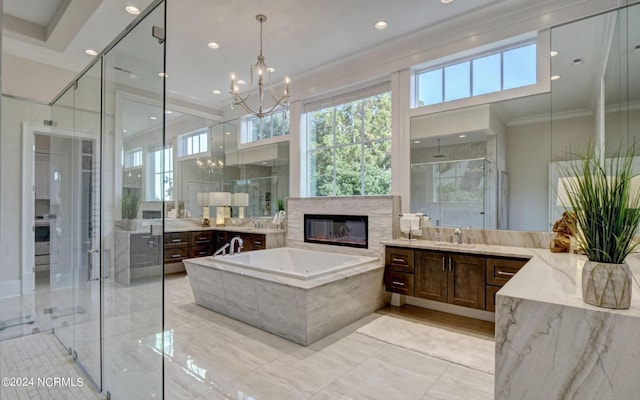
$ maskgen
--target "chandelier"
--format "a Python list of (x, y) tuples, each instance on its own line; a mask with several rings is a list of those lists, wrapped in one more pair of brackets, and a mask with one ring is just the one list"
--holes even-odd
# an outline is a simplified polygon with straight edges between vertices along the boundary
[[(274, 69), (265, 64), (264, 57), (262, 53), (262, 25), (267, 19), (266, 15), (258, 14), (255, 19), (260, 23), (260, 52), (257, 58), (257, 63), (250, 66), (250, 72), (251, 80), (249, 89), (247, 94), (243, 98), (239, 93), (235, 75), (231, 75), (230, 93), (233, 97), (232, 102), (232, 109), (238, 105), (242, 106), (248, 113), (260, 118), (273, 112), (280, 106), (286, 106), (290, 97), (289, 90), (289, 77), (285, 78), (285, 88), (282, 96), (277, 96), (271, 84), (271, 73)], [(253, 93), (255, 80), (257, 83), (258, 106), (257, 111), (250, 107), (247, 102)], [(263, 104), (264, 96), (267, 90), (274, 103), (267, 111), (263, 111)], [(264, 87), (264, 74), (267, 74), (267, 88)], [(257, 74), (257, 79), (254, 79), (254, 74)]]

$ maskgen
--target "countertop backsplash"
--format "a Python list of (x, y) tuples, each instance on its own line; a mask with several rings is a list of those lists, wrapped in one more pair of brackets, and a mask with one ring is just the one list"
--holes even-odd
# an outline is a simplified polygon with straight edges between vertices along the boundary
[[(462, 239), (463, 243), (468, 244), (470, 239), (470, 244), (477, 244), (498, 245), (518, 247), (537, 248), (549, 248), (550, 243), (557, 234), (550, 232), (508, 231), (509, 230), (489, 230), (462, 228)], [(437, 235), (436, 231), (439, 230), (440, 237), (440, 241), (447, 242), (455, 241), (456, 239), (454, 232), (456, 228), (442, 227), (429, 227), (422, 230), (423, 234), (422, 237), (416, 237), (416, 239), (430, 240), (437, 241)]]

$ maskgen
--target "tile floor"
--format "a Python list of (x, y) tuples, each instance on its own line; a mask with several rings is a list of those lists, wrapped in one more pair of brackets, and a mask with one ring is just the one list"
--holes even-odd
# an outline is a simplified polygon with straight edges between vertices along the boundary
[[(373, 399), (433, 400), (438, 399), (493, 399), (493, 375), (481, 372), (376, 340), (357, 333), (357, 329), (384, 314), (472, 335), (493, 337), (494, 324), (409, 306), (383, 309), (307, 347), (301, 346), (195, 305), (186, 274), (166, 276), (165, 282), (164, 383), (165, 399), (293, 400), (298, 399), (330, 400)], [(142, 328), (127, 335), (130, 341), (113, 342), (118, 351), (110, 351), (113, 363), (125, 368), (130, 364), (156, 365), (160, 332), (152, 333)], [(137, 399), (158, 397), (157, 393), (139, 389), (153, 385), (131, 379), (118, 382), (120, 393), (138, 389)], [(62, 361), (56, 357), (28, 361), (34, 363), (56, 363), (65, 369), (69, 364), (78, 370), (60, 346), (49, 350), (61, 352)], [(11, 399), (34, 398), (51, 399), (76, 397), (47, 397), (47, 392), (32, 392), (21, 397), (7, 397)], [(2, 377), (17, 371), (1, 364)], [(123, 399), (112, 391), (112, 400)], [(39, 334), (28, 338), (38, 337), (51, 334)], [(3, 343), (26, 340), (22, 338)]]

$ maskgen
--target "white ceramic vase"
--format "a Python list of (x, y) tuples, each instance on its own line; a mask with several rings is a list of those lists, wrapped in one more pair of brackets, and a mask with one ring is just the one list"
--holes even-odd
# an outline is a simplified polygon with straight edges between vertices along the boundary
[(632, 275), (629, 267), (626, 263), (620, 264), (586, 261), (582, 271), (582, 289), (583, 301), (589, 304), (601, 307), (616, 309), (628, 309), (630, 306), (632, 287)]

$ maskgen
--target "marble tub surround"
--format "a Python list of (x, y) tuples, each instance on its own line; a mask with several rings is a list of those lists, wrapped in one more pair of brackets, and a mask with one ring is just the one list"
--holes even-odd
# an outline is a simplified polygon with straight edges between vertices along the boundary
[(308, 345), (383, 307), (389, 301), (389, 296), (382, 285), (384, 269), (381, 262), (377, 260), (345, 270), (305, 280), (248, 269), (241, 269), (236, 266), (217, 262), (214, 257), (184, 260), (188, 273), (196, 304), (303, 345)]
[[(463, 244), (467, 244), (467, 238), (471, 238), (471, 244), (495, 245), (499, 245), (515, 247), (538, 248), (548, 249), (551, 241), (555, 238), (556, 234), (552, 232), (539, 232), (519, 231), (497, 230), (470, 229), (461, 227)], [(437, 236), (436, 230), (440, 230), (441, 242), (449, 242), (451, 238), (455, 238), (454, 232), (456, 228), (442, 227), (438, 228), (432, 227), (422, 229), (423, 233), (421, 239), (435, 241)]]
[[(400, 196), (354, 196), (350, 197), (325, 197), (303, 198), (287, 198), (287, 221), (286, 246), (311, 250), (377, 257), (382, 257), (384, 249), (383, 242), (400, 236), (399, 217), (401, 210)], [(329, 214), (352, 215), (368, 215), (368, 249), (312, 243), (304, 242), (304, 214)]]
[(640, 276), (640, 255), (636, 253), (629, 256), (627, 261), (634, 275), (633, 290), (630, 309), (626, 310), (610, 310), (589, 305), (582, 301), (581, 274), (586, 256), (533, 251), (536, 255), (497, 293), (496, 322), (496, 366), (495, 399), (551, 398), (600, 399), (635, 399), (640, 391), (640, 382), (637, 378), (637, 362), (640, 358), (640, 342), (636, 339), (640, 328), (640, 286), (637, 281)]

